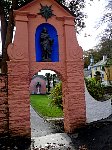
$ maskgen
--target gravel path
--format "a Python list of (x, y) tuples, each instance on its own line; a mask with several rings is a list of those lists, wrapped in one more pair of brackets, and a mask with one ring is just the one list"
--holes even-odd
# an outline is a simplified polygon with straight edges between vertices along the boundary
[[(31, 123), (31, 137), (32, 139), (31, 150), (53, 150), (53, 149), (60, 150), (60, 149), (63, 150), (74, 150), (74, 147), (73, 149), (71, 142), (72, 144), (70, 137), (68, 137), (66, 133), (58, 133), (57, 129), (56, 128), (41, 117), (40, 117), (38, 113), (37, 114), (31, 106), (30, 105)], [(41, 149), (40, 148), (41, 146)]]
[(39, 113), (36, 113), (32, 107), (30, 106), (31, 122), (30, 120), (31, 124), (31, 137), (39, 137), (47, 135), (54, 133), (56, 133), (56, 129), (52, 129), (54, 128), (46, 121), (41, 117), (37, 114)]

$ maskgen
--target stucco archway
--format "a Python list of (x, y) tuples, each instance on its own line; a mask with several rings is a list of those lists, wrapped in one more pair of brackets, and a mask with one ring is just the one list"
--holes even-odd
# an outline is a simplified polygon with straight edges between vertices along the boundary
[(40, 9), (40, 5), (39, 1), (35, 0), (34, 1), (23, 7), (17, 11), (15, 11), (16, 31), (14, 43), (9, 45), (8, 49), (8, 53), (10, 61), (8, 61), (8, 92), (9, 114), (10, 112), (9, 119), (9, 128), (12, 135), (26, 135), (31, 136), (30, 121), (30, 107), (29, 88), (30, 80), (34, 74), (40, 70), (45, 69), (55, 70), (54, 71), (61, 75), (61, 79), (63, 84), (63, 95), (64, 117), (64, 125), (65, 131), (69, 133), (74, 131), (74, 129), (85, 123), (86, 117), (85, 109), (84, 86), (83, 65), (82, 54), (82, 50), (79, 46), (76, 38), (76, 34), (74, 30), (74, 17), (70, 13), (70, 12), (66, 10), (55, 1), (53, 0), (47, 0), (49, 1), (43, 0), (41, 1), (42, 5), (47, 6), (45, 5), (51, 6), (55, 15), (48, 19), (47, 22), (56, 28), (58, 36), (59, 44), (59, 62), (36, 62), (35, 41), (35, 34), (37, 27), (41, 24), (46, 22), (45, 18), (37, 13)]

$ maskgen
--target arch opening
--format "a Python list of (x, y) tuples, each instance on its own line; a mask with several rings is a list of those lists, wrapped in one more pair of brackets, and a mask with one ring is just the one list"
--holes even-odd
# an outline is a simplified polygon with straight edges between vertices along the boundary
[[(53, 119), (58, 118), (63, 126), (63, 113), (62, 91), (62, 83), (61, 76), (55, 72), (51, 70), (40, 70), (39, 72), (34, 74), (30, 83), (30, 89), (29, 87), (30, 93), (30, 101), (31, 107), (33, 107), (36, 112), (46, 119), (52, 118)], [(37, 136), (39, 135), (34, 135), (36, 130), (36, 128), (35, 130), (31, 120), (31, 135), (33, 136)], [(53, 99), (52, 95), (53, 97), (55, 93), (55, 91), (53, 94), (54, 89), (56, 89), (57, 95), (57, 99), (56, 101), (56, 96), (54, 97), (55, 99)], [(30, 115), (32, 120), (32, 112), (30, 109)], [(59, 102), (59, 98), (61, 96), (60, 100)], [(37, 123), (38, 125), (38, 122)], [(41, 127), (41, 124), (40, 125)], [(60, 129), (61, 131), (61, 128)]]

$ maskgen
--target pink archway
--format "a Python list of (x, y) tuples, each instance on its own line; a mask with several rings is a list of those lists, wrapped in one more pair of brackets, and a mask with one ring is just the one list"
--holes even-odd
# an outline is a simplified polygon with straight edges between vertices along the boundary
[(59, 62), (36, 62), (35, 43), (35, 36), (36, 28), (41, 24), (46, 22), (45, 18), (38, 14), (36, 11), (40, 9), (40, 5), (39, 1), (34, 0), (34, 1), (16, 11), (15, 10), (16, 31), (14, 43), (9, 45), (8, 49), (8, 53), (10, 61), (7, 62), (8, 66), (8, 90), (9, 116), (9, 128), (12, 135), (24, 135), (31, 136), (30, 121), (30, 107), (29, 86), (32, 76), (40, 70), (47, 69), (53, 70), (60, 75), (62, 82), (63, 103), (64, 111), (64, 127), (66, 132), (70, 133), (74, 131), (78, 127), (86, 123), (85, 122), (86, 118), (84, 92), (84, 82), (83, 69), (82, 50), (79, 46), (76, 38), (76, 34), (74, 28), (74, 17), (66, 10), (55, 1), (53, 0), (47, 0), (49, 1), (43, 0), (41, 1), (42, 5), (52, 6), (53, 11), (55, 15), (50, 18), (47, 22), (56, 28), (58, 34), (59, 46)]

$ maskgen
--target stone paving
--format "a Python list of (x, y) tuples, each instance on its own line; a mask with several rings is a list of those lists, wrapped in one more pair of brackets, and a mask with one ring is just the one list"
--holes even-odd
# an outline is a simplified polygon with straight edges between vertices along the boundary
[[(68, 136), (66, 133), (58, 133), (56, 129), (50, 124), (42, 118), (34, 111), (32, 107), (31, 108), (31, 118), (32, 136), (32, 141), (31, 150), (80, 150), (78, 149), (83, 150), (112, 150), (112, 115), (105, 119), (89, 124), (79, 130), (75, 133)], [(85, 149), (82, 147), (86, 147)]]
[[(34, 150), (32, 149), (44, 148), (51, 150), (53, 149), (60, 150), (58, 149), (64, 150), (68, 150), (66, 149), (73, 150), (74, 150), (72, 142), (69, 136), (65, 133), (57, 133), (57, 130), (50, 124), (37, 114), (32, 107), (30, 107), (31, 119), (31, 130), (32, 142), (31, 149)], [(48, 147), (50, 148), (45, 148), (47, 147)]]
[(31, 120), (31, 137), (39, 137), (51, 134), (51, 133), (55, 133), (56, 132), (55, 129), (53, 129), (51, 125), (45, 120), (41, 117), (40, 118), (39, 113), (38, 115), (30, 105), (30, 110), (31, 118), (30, 116)]

